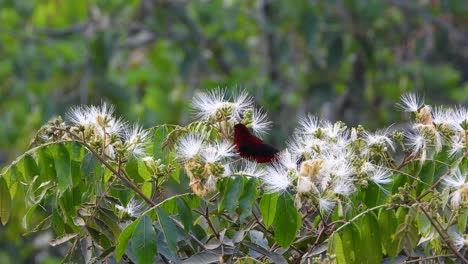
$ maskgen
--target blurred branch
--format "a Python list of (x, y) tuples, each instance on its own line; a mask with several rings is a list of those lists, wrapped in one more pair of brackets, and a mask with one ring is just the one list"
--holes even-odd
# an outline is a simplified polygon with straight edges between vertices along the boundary
[(262, 24), (264, 36), (266, 53), (267, 57), (267, 61), (266, 65), (268, 70), (268, 75), (271, 81), (275, 83), (279, 81), (279, 74), (277, 58), (277, 54), (275, 50), (275, 36), (273, 31), (269, 25), (273, 19), (273, 15), (272, 4), (270, 0), (262, 0), (260, 4), (260, 16)]
[(462, 33), (452, 25), (446, 21), (438, 17), (434, 16), (425, 10), (416, 6), (411, 4), (411, 1), (401, 0), (385, 0), (386, 3), (396, 6), (408, 12), (416, 13), (416, 14), (424, 19), (428, 22), (437, 26), (447, 31), (455, 40), (460, 41), (467, 41), (466, 34)]
[(35, 28), (33, 31), (37, 33), (46, 35), (50, 37), (61, 37), (70, 35), (78, 33), (82, 33), (88, 29), (91, 24), (90, 22), (85, 22), (87, 23), (80, 23), (72, 25), (69, 27), (61, 29), (39, 28)]

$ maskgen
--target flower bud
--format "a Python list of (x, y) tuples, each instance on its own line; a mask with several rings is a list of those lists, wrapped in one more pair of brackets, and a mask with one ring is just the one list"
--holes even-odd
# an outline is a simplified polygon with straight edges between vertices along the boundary
[(317, 159), (310, 159), (301, 163), (300, 171), (300, 175), (305, 176), (312, 177), (316, 175), (320, 172), (320, 169), (323, 162), (323, 160)]

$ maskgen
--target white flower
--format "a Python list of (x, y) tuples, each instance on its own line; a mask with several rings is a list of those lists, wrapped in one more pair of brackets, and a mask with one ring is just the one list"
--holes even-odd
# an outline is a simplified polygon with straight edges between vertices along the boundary
[(91, 124), (90, 112), (90, 108), (87, 106), (83, 105), (81, 106), (73, 107), (66, 115), (67, 119), (69, 119), (73, 124), (78, 125), (87, 126)]
[[(253, 107), (253, 103), (254, 101), (252, 97), (248, 95), (249, 94), (245, 91), (243, 90), (239, 92), (235, 94), (234, 93), (232, 105), (233, 107), (233, 115), (236, 117), (240, 117), (241, 113), (248, 109)], [(266, 118), (266, 114), (265, 117), (263, 118)]]
[(466, 200), (466, 198), (468, 194), (468, 183), (466, 183), (466, 181), (467, 175), (462, 175), (462, 174), (459, 169), (456, 169), (454, 174), (451, 175), (451, 177), (444, 178), (443, 182), (445, 186), (457, 189), (451, 194), (451, 205), (454, 207), (458, 207), (463, 200)]
[(253, 111), (251, 127), (253, 130), (255, 134), (260, 135), (265, 134), (268, 132), (266, 131), (270, 129), (272, 123), (268, 119), (266, 112), (261, 109), (256, 109)]
[(405, 112), (417, 112), (424, 104), (424, 99), (419, 96), (418, 94), (414, 93), (409, 93), (402, 95), (400, 99), (401, 101), (402, 102), (396, 104), (399, 109)]
[(149, 131), (145, 130), (140, 126), (135, 124), (130, 128), (125, 131), (125, 142), (127, 147), (127, 151), (131, 153), (136, 156), (144, 156), (146, 153), (145, 146), (150, 135)]
[(375, 166), (375, 169), (372, 170), (367, 173), (368, 176), (384, 193), (389, 194), (389, 190), (385, 189), (382, 185), (384, 185), (388, 184), (392, 182), (391, 178), (392, 174), (389, 170), (381, 166)]
[(433, 123), (438, 124), (444, 124), (448, 122), (449, 112), (447, 108), (442, 106), (437, 106), (433, 108), (431, 112), (432, 114), (432, 119)]
[(328, 213), (329, 212), (333, 210), (335, 206), (335, 201), (327, 199), (321, 198), (319, 200), (319, 205), (320, 209), (321, 209)]
[(120, 211), (124, 212), (133, 217), (138, 217), (142, 212), (146, 206), (144, 202), (136, 200), (137, 199), (132, 198), (128, 203), (127, 206), (124, 207), (120, 205), (116, 205), (115, 207)]
[(287, 149), (286, 149), (278, 153), (277, 156), (277, 161), (284, 167), (289, 170), (297, 170), (298, 165), (297, 164), (298, 159), (299, 161), (299, 157), (290, 153)]
[(443, 181), (444, 185), (449, 187), (456, 188), (460, 188), (464, 186), (467, 179), (466, 179), (468, 175), (462, 175), (461, 171), (458, 169), (456, 169), (453, 174), (450, 175), (450, 177), (447, 177), (443, 179)]
[(383, 167), (379, 166), (376, 166), (376, 169), (368, 173), (369, 178), (378, 185), (384, 184), (382, 185), (388, 184), (392, 182), (392, 180), (390, 177), (392, 176), (391, 172), (387, 169)]
[(456, 109), (451, 109), (451, 110), (448, 115), (448, 123), (449, 123), (456, 129), (460, 131), (463, 131), (462, 124), (464, 122), (468, 122), (468, 107), (462, 106), (458, 106), (454, 108)]
[(201, 152), (201, 156), (205, 162), (212, 163), (220, 161), (221, 159), (234, 156), (236, 154), (232, 151), (234, 150), (234, 146), (231, 143), (224, 141), (220, 142), (216, 142), (215, 144), (211, 144), (203, 148)]
[(314, 115), (309, 114), (299, 119), (299, 128), (296, 129), (296, 134), (303, 135), (313, 135), (321, 125), (322, 121)]
[(176, 157), (181, 160), (188, 160), (199, 154), (203, 146), (203, 142), (204, 140), (201, 136), (192, 134), (188, 134), (179, 140), (176, 150)]
[(126, 129), (126, 123), (120, 119), (118, 119), (113, 116), (114, 112), (114, 107), (104, 103), (100, 106), (80, 106), (72, 108), (67, 114), (67, 118), (74, 124), (92, 128), (97, 135), (103, 138), (111, 135), (115, 135), (122, 136)]
[(468, 239), (464, 237), (466, 236), (464, 235), (462, 235), (457, 232), (450, 232), (450, 235), (453, 240), (454, 244), (458, 251), (459, 251), (464, 247), (468, 246)]
[(334, 186), (333, 191), (337, 194), (339, 194), (343, 196), (347, 196), (354, 192), (356, 190), (351, 180), (345, 179), (338, 179), (338, 180), (334, 182)]
[(225, 95), (225, 91), (221, 89), (215, 89), (205, 93), (197, 93), (194, 97), (192, 102), (192, 106), (195, 111), (196, 117), (202, 120), (207, 119), (215, 115), (218, 110), (223, 107), (226, 100)]
[(310, 181), (310, 177), (300, 176), (298, 179), (296, 189), (298, 193), (306, 193), (312, 190), (313, 186), (313, 184), (311, 180)]
[(217, 180), (214, 176), (210, 175), (206, 181), (204, 187), (204, 188), (210, 192), (216, 189), (216, 186)]
[(311, 147), (306, 144), (307, 140), (304, 136), (295, 135), (293, 139), (289, 140), (287, 144), (288, 146), (288, 150), (291, 154), (299, 157), (305, 154), (307, 155), (305, 156), (311, 156), (312, 152), (311, 151)]
[(122, 136), (126, 128), (126, 124), (123, 120), (115, 118), (113, 115), (114, 113), (114, 106), (110, 106), (104, 103), (100, 106), (93, 106), (89, 107), (88, 115), (89, 115), (90, 122), (94, 127), (95, 131), (102, 137), (109, 135), (115, 135)]
[(450, 148), (449, 152), (450, 156), (460, 155), (463, 153), (463, 149), (466, 147), (464, 143), (456, 137), (452, 137), (450, 143)]
[(323, 130), (324, 132), (329, 138), (336, 139), (340, 137), (347, 137), (347, 134), (342, 135), (346, 130), (346, 128), (341, 126), (339, 123), (335, 123), (333, 124), (329, 122), (322, 122), (323, 124)]
[(427, 143), (425, 138), (423, 134), (418, 130), (414, 131), (416, 132), (410, 132), (406, 134), (405, 135), (406, 143), (407, 147), (411, 149), (412, 151), (411, 155), (414, 156), (421, 152), (421, 157), (420, 159), (423, 163), (426, 157), (427, 149)]
[(280, 164), (274, 164), (269, 166), (268, 166), (266, 170), (267, 170), (266, 174), (262, 177), (263, 180), (265, 185), (265, 189), (270, 193), (277, 192), (281, 192), (286, 191), (286, 189), (292, 184), (291, 180), (288, 175), (289, 171), (285, 168), (278, 165)]
[(385, 128), (387, 129), (382, 129), (378, 130), (373, 133), (366, 131), (364, 133), (364, 139), (367, 143), (368, 146), (381, 145), (385, 146), (389, 146), (392, 150), (395, 150), (394, 142), (392, 141), (388, 135), (389, 133), (389, 128)]
[(230, 168), (231, 174), (236, 175), (244, 175), (244, 176), (260, 178), (265, 176), (266, 174), (266, 170), (261, 167), (260, 167), (258, 163), (243, 159), (240, 162), (236, 163), (237, 166)]

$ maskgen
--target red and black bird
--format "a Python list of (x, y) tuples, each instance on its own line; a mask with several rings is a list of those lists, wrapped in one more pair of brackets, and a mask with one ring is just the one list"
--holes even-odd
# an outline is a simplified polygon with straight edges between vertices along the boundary
[(243, 124), (239, 123), (234, 126), (234, 143), (237, 151), (241, 157), (246, 159), (253, 160), (259, 163), (266, 163), (274, 161), (278, 158), (276, 155), (279, 151), (274, 147), (264, 142), (257, 137), (251, 134), (247, 127)]

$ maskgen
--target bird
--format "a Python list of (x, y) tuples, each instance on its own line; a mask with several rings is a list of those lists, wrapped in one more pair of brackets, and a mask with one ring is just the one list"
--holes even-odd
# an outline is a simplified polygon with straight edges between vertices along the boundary
[(280, 151), (273, 146), (264, 142), (259, 138), (251, 134), (248, 128), (242, 123), (239, 123), (234, 126), (234, 142), (236, 150), (241, 157), (249, 160), (253, 160), (259, 163), (267, 163), (272, 162), (277, 160), (277, 154)]

